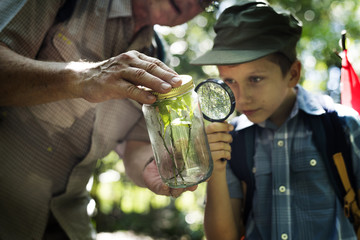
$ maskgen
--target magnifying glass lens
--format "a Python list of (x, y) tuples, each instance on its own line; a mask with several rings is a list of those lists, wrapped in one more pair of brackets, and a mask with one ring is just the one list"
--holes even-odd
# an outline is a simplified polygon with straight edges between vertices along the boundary
[(200, 101), (200, 106), (203, 113), (204, 118), (210, 121), (223, 121), (231, 115), (235, 108), (235, 101), (234, 96), (231, 90), (223, 81), (215, 79), (208, 79), (197, 86), (195, 90), (198, 94)]

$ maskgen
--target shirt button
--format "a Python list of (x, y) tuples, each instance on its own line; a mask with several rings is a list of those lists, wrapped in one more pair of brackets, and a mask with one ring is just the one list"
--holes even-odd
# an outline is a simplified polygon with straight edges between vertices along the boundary
[(281, 236), (281, 239), (285, 240), (288, 239), (288, 235), (285, 233), (284, 232)]
[(279, 189), (280, 192), (284, 193), (286, 191), (286, 187), (284, 186), (280, 186)]
[(311, 159), (310, 162), (311, 167), (312, 166), (316, 166), (317, 162), (315, 159)]
[(280, 140), (277, 142), (277, 144), (279, 147), (283, 147), (284, 143), (284, 141)]

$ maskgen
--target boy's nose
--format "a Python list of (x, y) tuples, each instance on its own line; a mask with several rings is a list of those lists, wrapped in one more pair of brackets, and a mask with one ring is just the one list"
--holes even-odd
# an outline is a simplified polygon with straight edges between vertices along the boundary
[(236, 90), (235, 96), (236, 100), (236, 104), (239, 104), (240, 106), (245, 105), (251, 102), (251, 94), (250, 90), (243, 86), (238, 86), (238, 88)]

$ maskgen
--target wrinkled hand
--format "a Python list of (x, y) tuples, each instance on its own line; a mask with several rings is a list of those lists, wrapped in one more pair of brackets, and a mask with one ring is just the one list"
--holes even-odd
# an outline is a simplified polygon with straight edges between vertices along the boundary
[(181, 85), (181, 80), (176, 72), (171, 69), (158, 59), (147, 56), (134, 50), (132, 50), (102, 62), (93, 64), (90, 69), (83, 69), (82, 74), (83, 77), (73, 90), (78, 92), (73, 95), (78, 95), (91, 102), (102, 102), (110, 99), (129, 98), (141, 103), (150, 104), (156, 100), (152, 94), (138, 87), (141, 86), (149, 88), (157, 92), (164, 93), (170, 91), (172, 87), (177, 87)]
[(214, 163), (214, 170), (219, 170), (224, 169), (226, 165), (226, 161), (223, 161), (223, 159), (230, 160), (231, 158), (231, 148), (230, 144), (232, 141), (232, 136), (228, 132), (233, 130), (233, 126), (225, 122), (215, 122), (206, 126), (205, 130), (207, 135), (210, 149)]
[(197, 189), (197, 185), (195, 186), (184, 188), (171, 188), (167, 186), (167, 185), (163, 183), (159, 174), (155, 161), (154, 160), (148, 164), (144, 169), (143, 174), (143, 178), (146, 186), (153, 192), (159, 195), (163, 195), (170, 196), (176, 198), (180, 196), (183, 192), (188, 191), (194, 191)]

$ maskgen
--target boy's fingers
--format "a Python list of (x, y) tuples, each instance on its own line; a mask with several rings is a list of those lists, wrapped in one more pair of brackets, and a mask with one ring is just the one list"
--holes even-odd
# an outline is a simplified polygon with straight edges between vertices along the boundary
[(208, 142), (211, 143), (223, 142), (226, 143), (231, 143), (233, 139), (232, 138), (231, 134), (226, 133), (222, 132), (220, 132), (216, 133), (208, 134)]
[(216, 142), (214, 143), (209, 143), (209, 148), (210, 146), (211, 151), (224, 150), (232, 152), (231, 151), (231, 147), (229, 143), (221, 142)]
[(233, 126), (232, 125), (225, 122), (215, 122), (206, 126), (206, 133), (209, 134), (216, 132), (228, 132), (233, 130)]
[(213, 151), (212, 153), (212, 157), (214, 161), (221, 159), (223, 159), (230, 160), (231, 158), (231, 152), (223, 150), (219, 150), (221, 151)]

